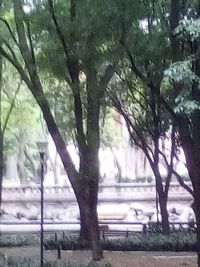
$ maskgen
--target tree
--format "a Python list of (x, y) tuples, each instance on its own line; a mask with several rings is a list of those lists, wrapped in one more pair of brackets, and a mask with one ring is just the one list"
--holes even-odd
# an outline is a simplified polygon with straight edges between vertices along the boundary
[(12, 114), (16, 99), (17, 96), (19, 92), (21, 85), (21, 80), (18, 84), (13, 96), (10, 100), (10, 102), (8, 110), (6, 114), (5, 115), (5, 119), (3, 120), (2, 104), (3, 100), (2, 98), (3, 92), (3, 60), (1, 55), (0, 58), (0, 115), (1, 113), (0, 118), (0, 206), (1, 208), (2, 198), (2, 191), (3, 179), (4, 161), (4, 149), (5, 133), (7, 129), (11, 114)]
[[(167, 199), (170, 182), (172, 174), (174, 154), (174, 129), (172, 132), (172, 147), (171, 154), (168, 166), (168, 176), (164, 187), (159, 169), (159, 165), (160, 157), (162, 157), (159, 144), (160, 139), (164, 136), (169, 126), (169, 115), (167, 119), (162, 112), (160, 97), (161, 93), (161, 83), (166, 63), (166, 59), (169, 54), (169, 45), (165, 37), (165, 29), (163, 32), (163, 20), (161, 17), (161, 8), (160, 3), (142, 1), (143, 7), (143, 16), (141, 20), (134, 24), (123, 44), (124, 50), (127, 56), (121, 65), (121, 71), (119, 75), (122, 81), (117, 87), (125, 87), (125, 95), (118, 89), (119, 95), (112, 97), (113, 102), (118, 111), (124, 118), (126, 122), (132, 142), (141, 148), (149, 162), (156, 179), (156, 189), (161, 212), (163, 232), (169, 234), (169, 224), (167, 208)], [(158, 48), (158, 42), (162, 44)], [(124, 102), (124, 95), (126, 99)]]
[[(73, 188), (78, 202), (80, 212), (81, 228), (80, 237), (83, 239), (89, 239), (92, 247), (94, 260), (102, 258), (102, 252), (99, 240), (99, 233), (97, 213), (96, 209), (98, 188), (99, 174), (98, 149), (99, 149), (99, 118), (101, 103), (103, 100), (106, 87), (114, 72), (120, 56), (119, 49), (120, 45), (120, 41), (125, 33), (124, 27), (121, 24), (121, 18), (124, 13), (123, 5), (120, 11), (121, 2), (116, 1), (109, 2), (89, 1), (85, 2), (72, 0), (65, 3), (61, 1), (54, 6), (52, 0), (47, 1), (40, 1), (31, 9), (29, 14), (25, 14), (22, 1), (13, 1), (14, 11), (14, 20), (16, 25), (17, 39), (13, 31), (8, 28), (18, 52), (10, 48), (6, 47), (6, 42), (0, 49), (0, 53), (16, 68), (37, 102), (41, 109), (49, 131), (51, 135)], [(74, 113), (76, 132), (76, 139), (79, 151), (80, 161), (79, 170), (76, 170), (68, 151), (64, 140), (52, 114), (39, 74), (39, 54), (43, 56), (42, 61), (51, 68), (50, 72), (54, 75), (65, 81), (71, 90), (74, 103)], [(85, 74), (86, 78), (83, 83), (80, 78), (81, 73)], [(36, 28), (41, 29), (39, 34), (32, 34)], [(124, 6), (132, 6), (131, 1)], [(114, 25), (119, 25), (114, 30)], [(41, 48), (42, 54), (39, 53)]]
[[(181, 185), (193, 195), (193, 192), (182, 180), (179, 174), (174, 170), (173, 163), (176, 151), (176, 145), (175, 134), (177, 122), (168, 110), (173, 101), (173, 98), (166, 89), (163, 80), (165, 68), (169, 65), (171, 59), (169, 38), (166, 37), (169, 31), (169, 19), (167, 15), (170, 11), (168, 2), (161, 3), (160, 1), (143, 1), (143, 19), (135, 23), (124, 42), (123, 46), (127, 56), (121, 64), (121, 70), (119, 70), (114, 86), (117, 92), (111, 96), (114, 104), (118, 111), (124, 118), (126, 122), (132, 142), (141, 148), (146, 156), (149, 162), (156, 179), (156, 189), (161, 212), (162, 221), (162, 225), (164, 233), (169, 233), (169, 224), (167, 206), (168, 191), (172, 174), (176, 175)], [(166, 133), (172, 127), (171, 136), (171, 145), (169, 161), (160, 148), (159, 142), (165, 137)], [(168, 173), (164, 186), (159, 168), (159, 163), (162, 159), (165, 164)]]
[[(189, 7), (183, 15), (181, 5), (181, 1), (177, 0), (175, 1), (171, 1), (171, 13), (170, 17), (171, 35), (171, 51), (172, 59), (174, 63), (166, 73), (166, 74), (170, 79), (173, 86), (174, 104), (174, 108), (171, 113), (177, 121), (180, 137), (185, 155), (187, 167), (193, 188), (194, 203), (193, 207), (196, 218), (197, 228), (197, 242), (198, 262), (198, 266), (200, 266), (200, 187), (200, 173), (199, 169), (200, 159), (200, 127), (199, 123), (200, 117), (199, 102), (200, 104), (199, 85), (200, 68), (199, 51), (199, 24), (198, 19), (200, 12), (200, 7), (197, 1), (190, 3), (188, 3)], [(187, 19), (192, 19), (196, 18), (197, 20), (186, 21)], [(183, 61), (187, 56), (190, 60)], [(183, 16), (186, 20), (180, 21)]]
[[(133, 84), (126, 81), (124, 86), (123, 83), (119, 84), (120, 88), (126, 87), (124, 94), (116, 95), (111, 97), (116, 110), (122, 115), (126, 123), (130, 138), (131, 143), (141, 149), (145, 155), (149, 163), (155, 177), (156, 193), (157, 191), (156, 205), (159, 204), (161, 213), (163, 234), (169, 234), (169, 221), (167, 209), (168, 192), (173, 172), (175, 151), (176, 150), (175, 141), (175, 129), (172, 125), (172, 129), (170, 133), (170, 154), (168, 158), (166, 157), (165, 152), (162, 151), (160, 141), (166, 139), (167, 130), (169, 134), (170, 121), (170, 117), (165, 114), (162, 109), (158, 98), (154, 95), (152, 89), (146, 92), (146, 88), (139, 86), (132, 87)], [(160, 171), (159, 165), (163, 157), (167, 172), (167, 176), (164, 180)]]

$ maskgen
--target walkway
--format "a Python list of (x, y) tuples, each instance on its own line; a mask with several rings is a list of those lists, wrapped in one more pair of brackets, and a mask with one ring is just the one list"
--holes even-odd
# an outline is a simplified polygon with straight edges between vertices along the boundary
[[(165, 267), (167, 266), (172, 267), (185, 266), (192, 267), (197, 267), (196, 262), (196, 253), (174, 252), (118, 252), (104, 251), (104, 261), (111, 263), (113, 267)], [(34, 257), (39, 259), (40, 251), (40, 247), (24, 247), (20, 248), (0, 248), (0, 252), (10, 257)], [(85, 263), (85, 264), (89, 263), (91, 259), (90, 256), (90, 251), (61, 251), (62, 260), (68, 262)], [(56, 260), (57, 256), (57, 251), (45, 251), (44, 256), (46, 260), (52, 261)]]

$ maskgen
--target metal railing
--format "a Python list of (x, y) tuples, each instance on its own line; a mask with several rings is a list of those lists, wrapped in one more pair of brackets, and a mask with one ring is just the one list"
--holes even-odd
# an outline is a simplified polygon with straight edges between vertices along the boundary
[[(136, 233), (141, 233), (145, 234), (148, 232), (155, 231), (161, 227), (161, 223), (150, 222), (146, 223), (138, 222), (127, 222), (108, 220), (99, 221), (99, 225), (101, 234), (105, 236), (116, 235), (123, 235), (127, 237), (128, 235)], [(79, 234), (80, 223), (79, 221), (56, 221), (52, 222), (52, 221), (44, 220), (44, 226), (54, 226), (53, 229), (46, 227), (45, 232), (48, 233), (54, 233), (65, 232), (65, 234)], [(39, 233), (40, 231), (40, 220), (26, 221), (21, 221), (17, 220), (9, 221), (4, 221), (0, 221), (0, 233), (20, 233), (19, 229), (16, 229), (16, 226), (39, 226), (34, 229), (25, 231), (27, 233), (34, 233), (32, 232)], [(171, 231), (178, 230), (196, 231), (196, 222), (185, 222), (178, 221), (174, 222), (169, 223)], [(3, 230), (1, 226), (13, 226), (13, 229), (9, 231), (9, 229)], [(127, 229), (114, 228), (114, 226), (121, 226)], [(79, 228), (74, 228), (71, 226), (78, 226)], [(68, 228), (61, 227), (59, 226), (65, 226)]]

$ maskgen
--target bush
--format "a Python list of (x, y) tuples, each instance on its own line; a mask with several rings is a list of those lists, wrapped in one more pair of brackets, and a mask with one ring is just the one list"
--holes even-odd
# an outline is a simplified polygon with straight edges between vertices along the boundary
[[(102, 245), (104, 250), (127, 251), (150, 251), (148, 250), (157, 251), (167, 250), (170, 251), (196, 251), (196, 233), (179, 232), (171, 233), (168, 237), (159, 232), (158, 228), (156, 232), (154, 228), (153, 228), (152, 232), (145, 234), (147, 235), (137, 234), (131, 235), (126, 238), (107, 238), (104, 242), (102, 239)], [(56, 241), (54, 235), (45, 235), (44, 247), (48, 250), (54, 250), (58, 248), (58, 246), (63, 250), (80, 250), (89, 249), (91, 245), (87, 242), (80, 242), (77, 237), (73, 237), (61, 236)], [(0, 247), (12, 247), (32, 245), (40, 245), (40, 239), (39, 235), (34, 234), (30, 235), (25, 234), (21, 235), (12, 235), (0, 236)]]
[[(197, 242), (195, 233), (176, 232), (178, 233), (173, 233), (168, 236), (164, 235), (160, 233), (149, 233), (145, 235), (140, 234), (136, 234), (127, 238), (123, 238), (107, 239), (101, 242), (104, 250), (117, 251), (176, 251), (196, 251), (196, 244)], [(59, 240), (56, 242), (52, 240), (47, 240), (45, 243), (45, 249), (57, 249), (59, 245), (62, 250), (67, 250), (88, 249), (90, 244), (81, 242), (80, 243), (78, 239), (67, 238)]]
[(40, 240), (39, 235), (35, 234), (15, 234), (11, 235), (0, 235), (0, 247), (17, 247), (31, 245), (35, 245), (39, 244)]
[[(0, 258), (0, 267), (40, 267), (40, 263), (38, 260), (34, 259), (21, 258), (17, 259), (10, 258), (6, 259), (7, 258), (4, 257)], [(45, 262), (44, 265), (44, 267), (113, 267), (108, 263), (99, 263), (93, 262), (95, 263), (89, 263), (88, 265), (80, 264), (73, 264), (69, 262), (68, 263), (62, 262)]]

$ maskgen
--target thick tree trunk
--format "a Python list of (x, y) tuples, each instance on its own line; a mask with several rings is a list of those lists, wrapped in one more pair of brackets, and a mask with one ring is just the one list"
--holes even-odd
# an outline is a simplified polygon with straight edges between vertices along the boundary
[(162, 221), (161, 224), (162, 222), (162, 226), (163, 234), (164, 234), (168, 235), (170, 232), (169, 221), (169, 217), (167, 209), (167, 199), (165, 195), (165, 193), (161, 193), (163, 194), (159, 196), (159, 202), (161, 214)]
[[(92, 148), (92, 144), (90, 147), (88, 142), (88, 151), (87, 160), (85, 160), (85, 168), (84, 172), (77, 173), (66, 148), (63, 140), (56, 125), (44, 95), (42, 98), (40, 93), (40, 97), (38, 103), (41, 108), (44, 117), (47, 124), (48, 129), (51, 135), (61, 159), (69, 178), (71, 183), (79, 205), (80, 213), (81, 229), (82, 234), (80, 234), (86, 238), (89, 234), (89, 239), (91, 243), (92, 252), (94, 260), (100, 260), (102, 257), (102, 250), (100, 244), (100, 240), (98, 226), (98, 219), (96, 209), (97, 204), (98, 188), (99, 174), (98, 153), (98, 139), (92, 138), (93, 142), (97, 143), (97, 145)], [(86, 229), (89, 228), (89, 231)]]
[[(3, 172), (4, 150), (3, 152), (4, 146), (4, 135), (2, 121), (1, 112), (2, 114), (2, 82), (3, 66), (3, 62), (2, 55), (0, 55), (0, 208), (1, 210), (2, 198), (2, 194), (3, 176)], [(2, 0), (0, 0), (0, 10), (2, 6)], [(0, 46), (1, 48), (2, 44), (0, 41)]]
[(196, 232), (197, 236), (197, 247), (198, 263), (198, 267), (200, 267), (200, 196), (199, 194), (195, 196), (195, 200), (194, 202), (193, 209), (195, 214), (197, 226)]
[(101, 259), (103, 255), (103, 251), (100, 242), (100, 235), (98, 222), (97, 209), (97, 198), (95, 193), (91, 191), (91, 187), (90, 189), (89, 186), (83, 190), (86, 190), (88, 194), (83, 198), (79, 198), (78, 205), (79, 203), (80, 215), (81, 227), (80, 236), (80, 240), (83, 241), (85, 240), (90, 242), (91, 247), (93, 256), (93, 260), (101, 260)]
[(196, 167), (194, 166), (199, 166), (199, 164), (191, 165), (195, 162), (193, 161), (194, 162), (189, 162), (189, 172), (191, 180), (193, 185), (194, 193), (194, 197), (193, 210), (195, 214), (197, 227), (196, 229), (197, 239), (197, 247), (198, 263), (198, 267), (200, 267), (200, 193), (199, 195), (200, 189), (200, 174), (199, 167), (194, 168)]
[(103, 251), (100, 242), (100, 235), (99, 230), (97, 210), (98, 196), (99, 172), (99, 159), (98, 155), (99, 149), (99, 119), (100, 107), (98, 97), (93, 89), (95, 82), (93, 83), (88, 82), (87, 87), (88, 98), (87, 129), (87, 133), (86, 137), (87, 141), (87, 147), (83, 145), (82, 149), (79, 150), (80, 156), (80, 175), (83, 175), (83, 181), (82, 188), (85, 192), (85, 194), (80, 195), (78, 202), (79, 203), (80, 213), (81, 228), (80, 237), (82, 239), (89, 240), (91, 245), (94, 260), (100, 260), (103, 256)]
[[(98, 146), (95, 148), (91, 146), (90, 149), (87, 149), (84, 154), (81, 155), (82, 161), (81, 170), (80, 175), (81, 175), (80, 179), (79, 188), (80, 192), (85, 192), (85, 194), (78, 194), (77, 198), (80, 212), (80, 221), (81, 225), (80, 234), (80, 240), (84, 241), (89, 241), (91, 245), (94, 260), (99, 260), (102, 258), (103, 254), (102, 248), (100, 242), (100, 235), (99, 230), (97, 210), (98, 196), (99, 169), (98, 158)], [(97, 142), (98, 144), (98, 139)]]
[(161, 216), (161, 220), (162, 229), (163, 233), (167, 235), (170, 233), (169, 221), (169, 217), (167, 209), (167, 207), (168, 193), (164, 191), (163, 184), (162, 185), (162, 180), (161, 176), (159, 172), (158, 164), (156, 164), (153, 169), (156, 180), (156, 191), (158, 195), (158, 200), (160, 208)]
[(200, 193), (199, 195), (200, 189), (200, 172), (199, 168), (200, 164), (199, 151), (199, 142), (196, 138), (196, 144), (194, 144), (194, 140), (191, 138), (190, 133), (190, 127), (188, 123), (186, 123), (186, 121), (185, 117), (181, 117), (183, 118), (179, 118), (179, 131), (182, 143), (183, 143), (183, 148), (186, 160), (187, 167), (192, 184), (193, 188), (193, 192), (194, 200), (193, 209), (195, 214), (197, 226), (197, 231), (196, 229), (197, 237), (197, 245), (198, 263), (198, 267), (200, 267)]
[(1, 210), (2, 198), (2, 194), (3, 178), (3, 174), (4, 160), (3, 145), (3, 134), (1, 128), (0, 131), (0, 208)]

